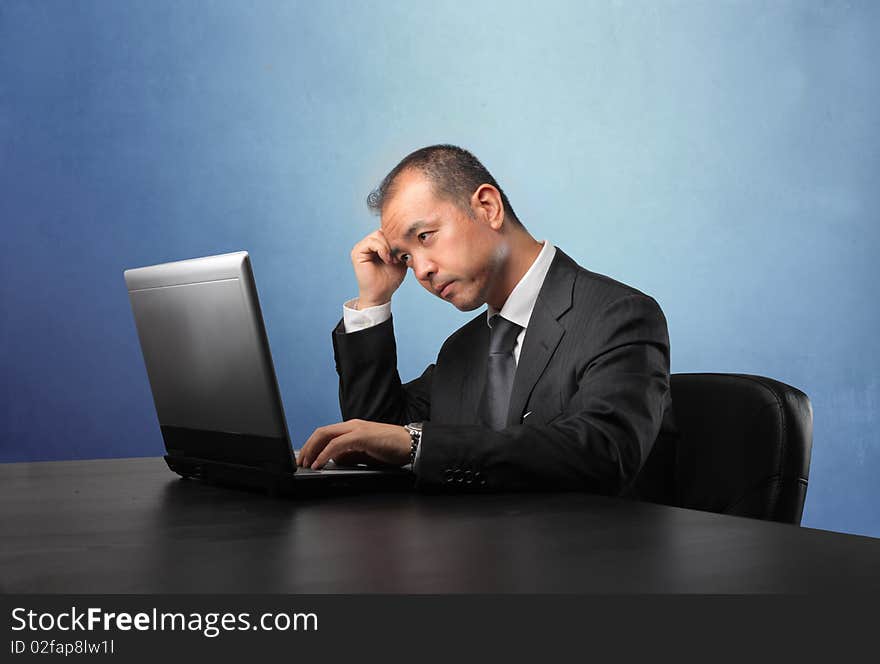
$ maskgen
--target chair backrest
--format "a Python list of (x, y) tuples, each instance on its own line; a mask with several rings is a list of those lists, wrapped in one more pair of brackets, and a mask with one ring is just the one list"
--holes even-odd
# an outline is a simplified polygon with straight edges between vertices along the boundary
[(703, 373), (699, 374), (672, 374), (671, 379), (672, 402), (680, 437), (677, 446), (675, 466), (675, 502), (678, 506), (722, 513), (799, 524), (802, 516), (808, 481), (812, 442), (812, 408), (808, 397), (798, 389), (775, 380), (755, 375)]

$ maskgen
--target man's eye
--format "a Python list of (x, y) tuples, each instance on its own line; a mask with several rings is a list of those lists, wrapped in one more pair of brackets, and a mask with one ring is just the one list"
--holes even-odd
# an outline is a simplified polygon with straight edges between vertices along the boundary
[(419, 241), (423, 242), (432, 234), (429, 232), (423, 232), (418, 234), (417, 239), (418, 237)]
[(399, 256), (399, 260), (403, 263), (405, 263), (409, 262), (410, 256), (407, 254), (400, 254)]

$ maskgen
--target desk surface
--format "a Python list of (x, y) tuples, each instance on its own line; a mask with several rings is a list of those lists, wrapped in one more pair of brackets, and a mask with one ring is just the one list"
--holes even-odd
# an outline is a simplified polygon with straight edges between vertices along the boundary
[(880, 590), (880, 540), (768, 522), (582, 494), (423, 495), (415, 493), (376, 493), (304, 499), (276, 498), (177, 479), (159, 458), (0, 464), (0, 592), (139, 593), (164, 592), (286, 592), (290, 593), (357, 592), (579, 592), (602, 593), (677, 592), (720, 593), (761, 592), (859, 592)]

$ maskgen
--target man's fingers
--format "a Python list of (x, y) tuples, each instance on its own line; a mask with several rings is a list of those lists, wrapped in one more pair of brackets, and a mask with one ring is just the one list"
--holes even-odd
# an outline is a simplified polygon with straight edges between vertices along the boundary
[(390, 246), (385, 237), (380, 231), (376, 231), (363, 239), (355, 246), (352, 253), (354, 258), (362, 261), (367, 260), (372, 261), (374, 256), (378, 256), (382, 261), (388, 264), (393, 264), (395, 260), (392, 255)]
[(313, 469), (321, 469), (329, 460), (353, 451), (362, 451), (357, 445), (360, 438), (356, 432), (352, 431), (335, 437), (326, 445), (310, 466)]
[(372, 261), (377, 257), (387, 264), (391, 264), (393, 261), (389, 247), (377, 241), (372, 240), (361, 245), (356, 253), (356, 259), (362, 262), (367, 261)]
[(306, 441), (301, 449), (297, 462), (301, 467), (307, 467), (311, 465), (316, 457), (333, 438), (351, 430), (353, 421), (348, 421), (325, 426), (317, 428)]
[(309, 466), (314, 458), (333, 436), (329, 431), (331, 425), (320, 427), (315, 430), (306, 441), (301, 449), (298, 461), (301, 466), (305, 467)]

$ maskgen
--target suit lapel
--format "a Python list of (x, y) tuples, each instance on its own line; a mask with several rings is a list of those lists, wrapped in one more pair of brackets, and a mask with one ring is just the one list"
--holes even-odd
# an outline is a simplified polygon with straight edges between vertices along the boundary
[(466, 356), (458, 359), (466, 364), (461, 370), (462, 382), (458, 391), (459, 395), (459, 403), (456, 411), (458, 424), (471, 424), (481, 421), (480, 407), (486, 380), (489, 329), (484, 316), (468, 339), (470, 351)]
[[(576, 264), (557, 247), (557, 252), (540, 292), (530, 319), (519, 358), (510, 401), (507, 422), (508, 426), (521, 423), (524, 409), (533, 390), (565, 333), (565, 329), (557, 320), (571, 307), (573, 286), (576, 274)], [(485, 382), (485, 369), (483, 370), (483, 382)]]

